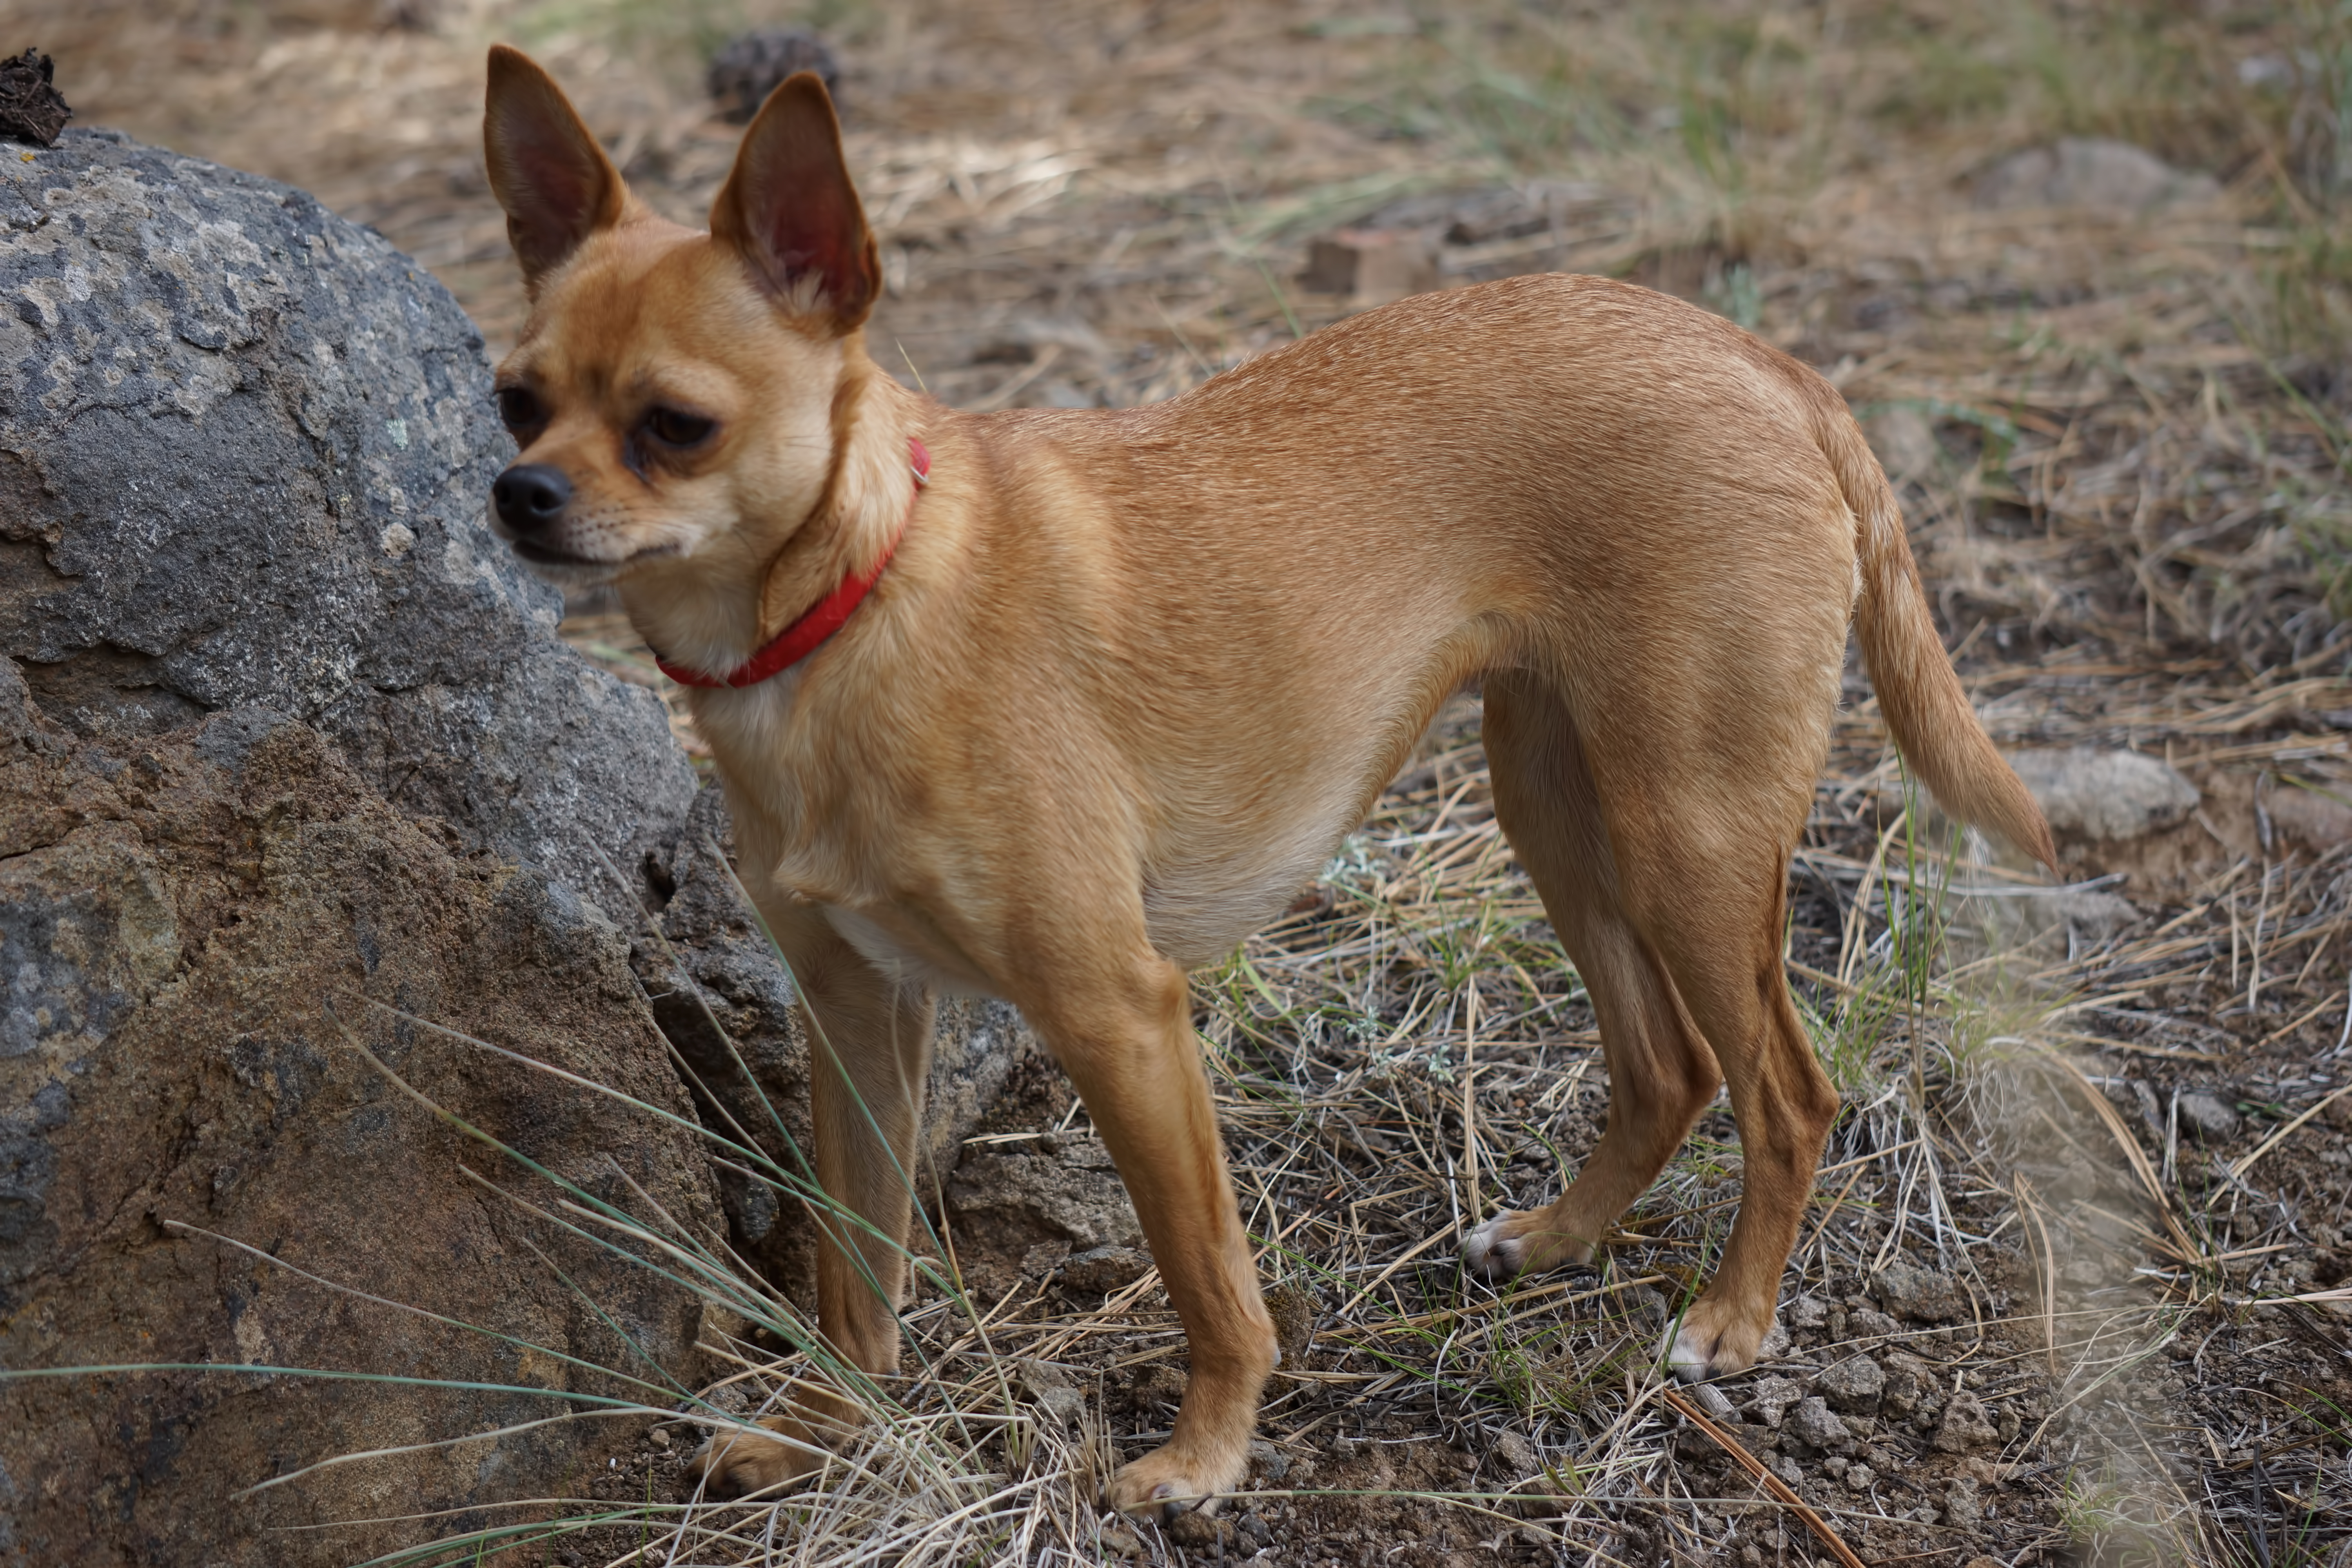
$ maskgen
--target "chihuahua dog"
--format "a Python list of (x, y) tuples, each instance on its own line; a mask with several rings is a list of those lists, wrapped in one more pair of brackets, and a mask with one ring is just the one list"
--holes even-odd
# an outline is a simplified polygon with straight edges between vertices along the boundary
[[(1742, 1138), (1745, 1192), (1720, 1267), (1663, 1350), (1685, 1378), (1738, 1373), (1757, 1357), (1837, 1102), (1791, 1004), (1781, 962), (1786, 872), (1823, 761), (1851, 624), (1905, 759), (1947, 808), (2050, 860), (2042, 813), (1979, 725), (1935, 630), (1894, 496), (1838, 393), (1817, 374), (1725, 321), (1663, 295), (1596, 277), (1532, 276), (1417, 297), (1353, 317), (1148, 408), (963, 414), (905, 389), (871, 360), (862, 333), (881, 275), (828, 98), (812, 74), (787, 80), (750, 125), (705, 233), (659, 220), (636, 200), (555, 83), (525, 56), (500, 47), (488, 60), (487, 165), (531, 297), (530, 320), (496, 386), (521, 456), (496, 482), (494, 525), (525, 561), (563, 584), (609, 584), (689, 700), (726, 787), (746, 881), (822, 1026), (813, 1095), (819, 1180), (864, 1226), (836, 1228), (820, 1250), (820, 1331), (851, 1364), (892, 1373), (934, 994), (989, 994), (1016, 1004), (1070, 1077), (1121, 1173), (1190, 1344), (1190, 1381), (1169, 1441), (1116, 1472), (1108, 1500), (1137, 1512), (1213, 1499), (1241, 1482), (1262, 1388), (1277, 1361), (1192, 1030), (1187, 975), (1281, 912), (1365, 815), (1449, 694), (1478, 680), (1496, 816), (1593, 1001), (1612, 1090), (1607, 1130), (1557, 1202), (1484, 1218), (1462, 1243), (1465, 1266), (1496, 1280), (1583, 1258), (1660, 1172), (1725, 1078)], [(855, 1416), (840, 1396), (805, 1395), (764, 1435), (706, 1443), (698, 1473), (721, 1493), (769, 1488), (811, 1470)]]

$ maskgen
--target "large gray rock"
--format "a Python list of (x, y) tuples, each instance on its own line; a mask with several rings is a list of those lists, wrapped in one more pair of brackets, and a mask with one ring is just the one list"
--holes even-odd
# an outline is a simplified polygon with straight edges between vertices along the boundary
[[(451, 852), (445, 837), (369, 791), (318, 730), (261, 709), (226, 710), (191, 730), (107, 745), (44, 721), (12, 662), (0, 658), (0, 1563), (291, 1568), (359, 1561), (494, 1517), (467, 1511), (581, 1489), (642, 1440), (639, 1422), (575, 1422), (341, 1466), (239, 1501), (242, 1489), (338, 1455), (442, 1442), (561, 1413), (538, 1389), (631, 1398), (630, 1376), (702, 1376), (703, 1304), (693, 1292), (487, 1192), (466, 1168), (544, 1208), (564, 1194), (407, 1100), (346, 1039), (347, 1027), (419, 1090), (568, 1181), (655, 1224), (664, 1213), (714, 1247), (723, 1224), (702, 1147), (681, 1128), (403, 1019), (389, 1007), (499, 1045), (683, 1117), (691, 1113), (631, 974), (625, 939), (561, 881)], [(235, 1371), (240, 1365), (341, 1371), (483, 1384), (461, 1391)], [(26, 1378), (8, 1373), (125, 1363), (224, 1369)], [(479, 1328), (479, 1335), (399, 1310), (404, 1305)]]
[[(697, 1379), (704, 1305), (691, 1290), (499, 1200), (460, 1164), (545, 1205), (557, 1194), (398, 1095), (348, 1043), (347, 1025), (426, 1094), (571, 1184), (718, 1250), (731, 1238), (779, 1275), (806, 1222), (736, 1182), (684, 1126), (437, 1034), (437, 1024), (512, 1049), (673, 1116), (764, 1127), (740, 1082), (690, 1096), (631, 963), (637, 894), (656, 904), (685, 973), (660, 965), (658, 1008), (689, 1062), (712, 1061), (706, 1001), (740, 1041), (762, 1093), (805, 1148), (808, 1054), (782, 973), (701, 842), (727, 831), (715, 792), (688, 833), (695, 782), (653, 697), (588, 668), (556, 638), (557, 595), (520, 574), (482, 523), (483, 494), (510, 448), (489, 417), (479, 338), (442, 289), (383, 242), (287, 188), (97, 133), (70, 133), (57, 152), (0, 165), (0, 1562), (284, 1563), (347, 1562), (480, 1523), (516, 1500), (582, 1492), (638, 1431), (611, 1419), (539, 1427), (491, 1441), (406, 1449), (556, 1413), (536, 1391), (629, 1394), (622, 1374)], [(1010, 1008), (945, 1006), (926, 1154), (944, 1171), (1029, 1042)], [(120, 1362), (345, 1370), (485, 1384), (463, 1391), (213, 1370), (104, 1379), (6, 1375)], [(403, 1449), (236, 1502), (240, 1489), (343, 1452)], [(502, 1340), (403, 1313), (394, 1303), (436, 1310)], [(183, 1227), (249, 1242), (266, 1259)]]
[(331, 734), (366, 780), (397, 805), (447, 819), (467, 848), (495, 850), (612, 901), (596, 851), (630, 870), (674, 838), (695, 786), (655, 697), (586, 666), (556, 637), (561, 596), (522, 572), (485, 524), (487, 488), (512, 448), (493, 416), (480, 337), (440, 285), (377, 235), (332, 216), (303, 192), (94, 131), (69, 131), (55, 150), (8, 159), (0, 189), (0, 651), (18, 660), (43, 710), (86, 737), (156, 733), (236, 706), (268, 707)]

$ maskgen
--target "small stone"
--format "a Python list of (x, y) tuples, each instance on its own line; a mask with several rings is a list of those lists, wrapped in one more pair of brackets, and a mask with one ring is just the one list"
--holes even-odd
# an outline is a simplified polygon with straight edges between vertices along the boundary
[(1943, 1516), (1946, 1522), (1957, 1528), (1974, 1530), (1982, 1523), (1982, 1506), (1979, 1492), (1979, 1484), (1973, 1478), (1955, 1477), (1947, 1481)]
[(1136, 1533), (1123, 1523), (1115, 1523), (1102, 1528), (1099, 1532), (1099, 1542), (1102, 1549), (1109, 1554), (1123, 1559), (1131, 1560), (1144, 1555), (1142, 1544)]
[(2042, 805), (2054, 833), (2083, 838), (2110, 841), (2128, 840), (2182, 820), (2200, 804), (2200, 792), (2183, 775), (2158, 759), (2129, 752), (2075, 749), (2016, 753), (2010, 759), (2014, 769)]
[(1220, 1549), (1232, 1531), (1230, 1524), (1195, 1507), (1179, 1515), (1166, 1529), (1169, 1538), (1180, 1546), (1199, 1549)]
[(1867, 1464), (1851, 1464), (1845, 1471), (1843, 1479), (1846, 1485), (1850, 1489), (1858, 1492), (1866, 1492), (1875, 1478), (1873, 1468)]
[(1024, 1277), (1034, 1279), (1050, 1277), (1070, 1257), (1071, 1247), (1067, 1239), (1057, 1238), (1040, 1243), (1026, 1249), (1022, 1257), (1021, 1272)]
[(1290, 1471), (1291, 1460), (1286, 1452), (1265, 1439), (1253, 1439), (1248, 1447), (1252, 1469), (1268, 1482), (1279, 1483)]
[(1832, 1456), (1823, 1460), (1822, 1468), (1832, 1477), (1842, 1477), (1849, 1468), (1851, 1461), (1843, 1457)]
[(1759, 1343), (1758, 1353), (1759, 1361), (1768, 1363), (1780, 1361), (1788, 1355), (1790, 1348), (1790, 1338), (1789, 1331), (1776, 1321), (1769, 1329)]
[(1938, 1451), (1958, 1454), (1999, 1443), (2000, 1434), (1976, 1396), (1965, 1391), (1954, 1393), (1947, 1401), (1932, 1443)]
[(1799, 1401), (1792, 1414), (1787, 1419), (1787, 1429), (1796, 1439), (1815, 1447), (1827, 1448), (1849, 1440), (1851, 1436), (1847, 1427), (1829, 1408), (1825, 1401), (1818, 1396), (1809, 1396)]
[(1947, 1272), (1922, 1268), (1898, 1259), (1872, 1276), (1872, 1290), (1891, 1315), (1927, 1322), (1946, 1322), (1968, 1314), (1967, 1300), (1957, 1281)]
[(666, 1428), (657, 1427), (649, 1432), (649, 1440), (656, 1447), (666, 1448), (669, 1447), (672, 1441), (670, 1432)]
[(1530, 1475), (1541, 1468), (1541, 1461), (1528, 1438), (1515, 1430), (1506, 1429), (1496, 1441), (1494, 1451), (1498, 1459), (1516, 1478)]
[(1738, 1422), (1739, 1417), (1730, 1399), (1720, 1387), (1713, 1384), (1701, 1384), (1692, 1390), (1692, 1400), (1709, 1417), (1718, 1422)]
[(2180, 1094), (2177, 1103), (2179, 1125), (2203, 1142), (2221, 1142), (2235, 1135), (2241, 1125), (2241, 1119), (2233, 1108), (2214, 1095), (2202, 1092)]
[(1832, 1407), (1842, 1412), (1866, 1415), (1874, 1413), (1880, 1406), (1887, 1378), (1878, 1363), (1866, 1356), (1853, 1356), (1832, 1364), (1815, 1380), (1815, 1386)]
[(1818, 1329), (1827, 1321), (1828, 1305), (1816, 1297), (1808, 1294), (1799, 1296), (1788, 1302), (1782, 1316), (1790, 1327), (1796, 1329)]
[(1865, 1308), (1852, 1314), (1844, 1338), (1852, 1340), (1868, 1339), (1880, 1340), (1900, 1337), (1904, 1331), (1901, 1324), (1894, 1318), (1877, 1310)]
[(1064, 1288), (1081, 1293), (1106, 1296), (1132, 1283), (1153, 1266), (1150, 1254), (1134, 1247), (1108, 1245), (1072, 1255), (1056, 1278)]
[(2143, 911), (2119, 895), (2101, 889), (2061, 893), (2041, 902), (2043, 910), (2054, 921), (2063, 921), (2081, 946), (2096, 946), (2140, 921)]
[(1759, 1379), (1750, 1391), (1746, 1413), (1764, 1427), (1777, 1429), (1781, 1426), (1784, 1411), (1804, 1398), (1803, 1386), (1795, 1380), (1785, 1376), (1773, 1375)]
[(2143, 148), (2113, 139), (2069, 137), (2046, 147), (2028, 148), (2004, 159), (1978, 179), (1973, 199), (1979, 207), (2084, 206), (2122, 213), (2145, 212), (2168, 205), (2212, 199), (2221, 188), (2210, 175), (2178, 171)]
[(1076, 1423), (1084, 1412), (1086, 1399), (1068, 1373), (1059, 1366), (1043, 1361), (1024, 1360), (1017, 1364), (1018, 1382), (1024, 1394), (1047, 1418), (1066, 1427)]
[(1703, 1464), (1719, 1458), (1722, 1451), (1710, 1436), (1695, 1424), (1682, 1423), (1676, 1435), (1675, 1451), (1681, 1459), (1693, 1464)]

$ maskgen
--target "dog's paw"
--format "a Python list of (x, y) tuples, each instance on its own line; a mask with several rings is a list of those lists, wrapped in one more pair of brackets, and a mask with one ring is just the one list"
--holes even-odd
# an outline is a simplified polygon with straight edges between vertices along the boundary
[(1738, 1373), (1753, 1366), (1771, 1321), (1770, 1302), (1767, 1303), (1760, 1322), (1754, 1312), (1707, 1294), (1691, 1305), (1662, 1352), (1669, 1368), (1682, 1382), (1694, 1383)]
[(1213, 1514), (1223, 1494), (1237, 1489), (1246, 1477), (1247, 1451), (1245, 1440), (1228, 1454), (1203, 1451), (1203, 1445), (1182, 1447), (1175, 1441), (1118, 1469), (1106, 1488), (1106, 1502), (1121, 1513), (1169, 1522), (1178, 1514), (1192, 1510)]
[(1524, 1247), (1523, 1238), (1508, 1230), (1506, 1222), (1524, 1217), (1508, 1212), (1500, 1214), (1472, 1229), (1462, 1246), (1462, 1261), (1466, 1268), (1485, 1279), (1498, 1282), (1514, 1278), (1522, 1270)]
[(1505, 1211), (1474, 1228), (1464, 1240), (1461, 1261), (1469, 1271), (1499, 1284), (1524, 1273), (1538, 1273), (1561, 1265), (1584, 1262), (1591, 1257), (1592, 1245), (1557, 1229), (1549, 1211), (1525, 1213)]
[(800, 1420), (777, 1415), (756, 1423), (774, 1436), (740, 1427), (728, 1427), (713, 1434), (685, 1461), (684, 1486), (706, 1498), (725, 1500), (762, 1493), (803, 1481), (821, 1469), (830, 1455)]

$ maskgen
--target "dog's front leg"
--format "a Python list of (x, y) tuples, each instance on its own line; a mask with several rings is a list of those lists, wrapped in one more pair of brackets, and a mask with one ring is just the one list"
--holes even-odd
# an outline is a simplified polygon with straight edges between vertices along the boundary
[[(819, 1329), (833, 1352), (850, 1367), (874, 1375), (896, 1373), (900, 1351), (898, 1314), (908, 1274), (907, 1239), (915, 1199), (916, 1153), (931, 1052), (934, 1004), (923, 990), (892, 981), (840, 938), (815, 905), (776, 897), (759, 902), (797, 982), (809, 1039), (815, 1164), (828, 1204), (811, 1208), (818, 1231)], [(736, 1496), (795, 1479), (821, 1466), (824, 1454), (865, 1419), (858, 1402), (827, 1387), (808, 1386), (793, 1393), (788, 1412), (761, 1423), (788, 1439), (782, 1444), (723, 1433), (702, 1447), (688, 1468), (717, 1496)]]
[(1132, 1197), (1158, 1269), (1187, 1333), (1192, 1374), (1169, 1443), (1118, 1469), (1108, 1485), (1108, 1501), (1122, 1511), (1176, 1511), (1195, 1501), (1207, 1504), (1243, 1481), (1263, 1384), (1279, 1356), (1228, 1175), (1209, 1086), (1191, 1026), (1189, 993), (1183, 972), (1153, 953), (1083, 978), (1072, 975), (1050, 1002), (1027, 1008), (1078, 1090)]

